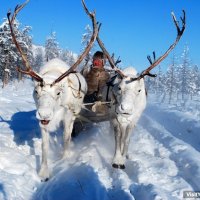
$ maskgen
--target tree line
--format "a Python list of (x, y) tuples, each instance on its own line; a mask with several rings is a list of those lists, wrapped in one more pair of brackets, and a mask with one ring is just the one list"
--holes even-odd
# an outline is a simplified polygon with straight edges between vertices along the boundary
[[(174, 54), (171, 58), (170, 64), (168, 65), (167, 70), (163, 73), (161, 66), (158, 66), (157, 74), (157, 78), (146, 78), (146, 83), (148, 91), (157, 95), (163, 102), (166, 101), (170, 103), (173, 101), (181, 100), (184, 102), (191, 99), (195, 96), (200, 94), (200, 70), (198, 65), (192, 64), (189, 54), (189, 47), (186, 45), (181, 56), (177, 56)], [(29, 26), (22, 26), (19, 21), (15, 20), (14, 25), (14, 29), (17, 39), (28, 59), (33, 69), (38, 72), (41, 66), (46, 62), (54, 58), (60, 58), (70, 66), (75, 62), (76, 58), (73, 52), (67, 49), (62, 49), (60, 48), (56, 38), (56, 32), (51, 32), (49, 36), (47, 36), (44, 47), (42, 46), (35, 46), (32, 42), (32, 37), (30, 33), (32, 28)], [(23, 68), (22, 61), (17, 49), (12, 41), (8, 20), (6, 18), (0, 26), (0, 57), (1, 55), (0, 64), (0, 78), (2, 81), (4, 87), (10, 80), (17, 79), (21, 80), (22, 76), (16, 69), (17, 66)], [(82, 46), (81, 51), (87, 46), (90, 36), (91, 38), (92, 30), (88, 24), (85, 28), (85, 32), (82, 36), (81, 45)], [(86, 57), (83, 65), (87, 64), (90, 61), (95, 49), (95, 46)]]
[(187, 100), (192, 99), (196, 96), (199, 96), (200, 92), (200, 70), (198, 65), (192, 64), (192, 62), (189, 55), (189, 48), (186, 44), (181, 55), (176, 57), (175, 53), (171, 58), (170, 64), (167, 66), (167, 70), (163, 73), (161, 66), (158, 67), (157, 73), (157, 77), (155, 78), (147, 78), (146, 83), (147, 81), (148, 90), (150, 93), (154, 93), (161, 101), (162, 102), (166, 102), (171, 103), (177, 101), (181, 102), (180, 101), (184, 104)]

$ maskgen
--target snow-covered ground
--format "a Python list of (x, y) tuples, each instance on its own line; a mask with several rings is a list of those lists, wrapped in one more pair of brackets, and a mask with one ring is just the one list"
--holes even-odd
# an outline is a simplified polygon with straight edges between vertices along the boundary
[(51, 142), (50, 140), (51, 151), (49, 157), (52, 176), (48, 182), (41, 182), (37, 174), (40, 162), (41, 148), (40, 149), (41, 141), (38, 123), (35, 117), (35, 106), (32, 97), (32, 86), (31, 81), (27, 80), (24, 82), (17, 83), (14, 85), (9, 85), (5, 88), (0, 90), (0, 200), (108, 200), (129, 200), (133, 199), (138, 200), (178, 200), (183, 199), (183, 191), (200, 191), (200, 121), (199, 114), (187, 110), (183, 112), (175, 107), (160, 104), (149, 98), (147, 107), (135, 129), (131, 139), (129, 150), (129, 159), (127, 161), (125, 170), (113, 169), (111, 166), (112, 157), (114, 152), (114, 140), (113, 131), (110, 130), (109, 123), (102, 123), (88, 127), (84, 130), (73, 141), (71, 147), (71, 157), (65, 160), (58, 159), (61, 154), (62, 148), (62, 139), (61, 130), (51, 135)]

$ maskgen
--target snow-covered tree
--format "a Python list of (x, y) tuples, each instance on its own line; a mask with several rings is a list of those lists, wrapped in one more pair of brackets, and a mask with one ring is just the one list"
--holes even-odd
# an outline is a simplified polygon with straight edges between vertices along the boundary
[[(12, 60), (16, 61), (17, 55), (14, 50), (15, 50), (15, 46), (13, 45), (12, 44), (12, 39), (11, 37), (9, 25), (7, 20), (5, 19), (3, 23), (1, 24), (0, 29), (0, 53), (1, 57), (0, 61), (1, 77), (2, 80), (5, 85), (11, 77), (11, 71), (13, 71)], [(14, 23), (15, 27), (19, 25), (15, 23)], [(9, 74), (7, 73), (9, 70)]]
[(24, 45), (21, 47), (25, 48), (24, 50), (26, 54), (27, 58), (28, 57), (30, 64), (32, 64), (33, 60), (32, 43), (32, 36), (29, 35), (29, 34), (32, 29), (33, 28), (29, 26), (25, 26), (22, 31), (22, 40)]
[[(90, 26), (88, 24), (85, 28), (85, 32), (82, 36), (81, 45), (82, 47), (81, 52), (84, 51), (84, 50), (88, 45), (90, 41), (90, 39), (92, 35), (92, 30)], [(82, 65), (87, 65), (89, 61), (93, 60), (92, 59), (92, 57), (94, 53), (94, 49), (95, 45), (94, 45), (86, 56), (84, 60), (84, 64)]]
[[(0, 64), (0, 73), (2, 81), (6, 83), (10, 78), (12, 79), (18, 77), (19, 73), (16, 71), (16, 67), (22, 67), (23, 65), (21, 59), (21, 57), (18, 52), (15, 45), (12, 40), (9, 24), (7, 19), (5, 19), (3, 23), (0, 26), (0, 53), (1, 57)], [(31, 62), (32, 58), (31, 50), (32, 40), (30, 36), (28, 34), (30, 30), (30, 27), (26, 27), (25, 26), (23, 30), (20, 29), (20, 25), (19, 21), (15, 20), (13, 24), (13, 28), (18, 42), (20, 45), (24, 53), (27, 55), (29, 62)]]
[(197, 74), (198, 72), (197, 77), (196, 85), (197, 87), (198, 95), (200, 95), (200, 67), (197, 65), (194, 66), (198, 68), (198, 70)]
[(185, 46), (183, 52), (181, 56), (181, 64), (178, 65), (178, 70), (177, 68), (178, 75), (177, 79), (178, 81), (178, 85), (179, 93), (181, 94), (181, 98), (183, 101), (184, 102), (186, 101), (186, 97), (189, 92), (188, 87), (189, 83), (190, 85), (189, 78), (189, 70), (191, 63), (190, 65), (189, 51), (189, 47), (187, 46)]
[(47, 37), (45, 44), (45, 55), (46, 61), (48, 61), (54, 58), (58, 58), (60, 55), (61, 49), (60, 51), (59, 44), (57, 41), (56, 36), (56, 32), (51, 32), (50, 36)]
[(161, 96), (161, 94), (163, 94), (164, 87), (163, 82), (164, 75), (161, 69), (161, 68), (160, 64), (156, 69), (157, 69), (157, 72), (155, 71), (152, 73), (156, 75), (156, 77), (152, 77), (146, 76), (145, 79), (146, 89), (147, 91), (157, 95), (157, 96)]
[(176, 73), (177, 68), (176, 70), (177, 63), (176, 65), (176, 58), (174, 54), (172, 57), (171, 63), (168, 68), (166, 74), (165, 85), (165, 89), (166, 87), (165, 92), (166, 90), (169, 97), (169, 105), (171, 102), (174, 95), (175, 97), (175, 95), (177, 91), (176, 88), (177, 90)]
[(164, 77), (164, 75), (162, 71), (160, 64), (158, 67), (158, 72), (156, 73), (157, 75), (155, 79), (155, 91), (157, 95), (158, 96), (159, 96), (163, 93), (164, 87), (163, 81)]
[(41, 48), (37, 48), (35, 51), (35, 55), (33, 61), (33, 65), (32, 65), (34, 70), (37, 72), (39, 72), (41, 66), (43, 66), (44, 62), (44, 60), (43, 53)]
[(189, 75), (188, 80), (189, 78), (188, 93), (190, 94), (191, 100), (193, 96), (197, 95), (200, 90), (200, 73), (199, 69), (197, 65), (193, 65), (195, 66), (191, 67), (190, 72), (189, 70)]
[(73, 52), (69, 50), (63, 50), (61, 56), (60, 56), (62, 60), (68, 64), (70, 66), (71, 66), (75, 63), (76, 59)]
[[(20, 38), (19, 42), (22, 49), (24, 53), (25, 53), (29, 63), (32, 65), (33, 64), (33, 60), (32, 45), (32, 36), (30, 35), (29, 34), (32, 28), (33, 27), (27, 26), (26, 26), (22, 29), (23, 30), (19, 32), (20, 34)], [(21, 55), (18, 60), (18, 66), (21, 66), (19, 67), (24, 68), (23, 64), (21, 60)], [(22, 77), (22, 75), (19, 71), (18, 76), (19, 79), (23, 78)]]

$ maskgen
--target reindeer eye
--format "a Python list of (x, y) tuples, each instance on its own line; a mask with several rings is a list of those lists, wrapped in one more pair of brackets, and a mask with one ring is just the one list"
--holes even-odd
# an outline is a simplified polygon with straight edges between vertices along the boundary
[(58, 92), (57, 95), (60, 95), (60, 92)]
[(36, 95), (37, 93), (38, 95), (38, 91), (37, 90), (34, 91)]
[(118, 90), (121, 90), (121, 87), (118, 87)]
[(141, 92), (141, 89), (139, 89), (138, 92)]

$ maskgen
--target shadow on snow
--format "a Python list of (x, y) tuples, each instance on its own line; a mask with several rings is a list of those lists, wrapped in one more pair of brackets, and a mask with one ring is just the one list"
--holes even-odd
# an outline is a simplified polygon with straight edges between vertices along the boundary
[(40, 130), (38, 121), (35, 116), (36, 116), (36, 110), (32, 110), (34, 111), (22, 112), (18, 112), (13, 115), (11, 119), (11, 120), (6, 121), (4, 120), (1, 121), (8, 123), (10, 127), (14, 134), (14, 141), (15, 141), (17, 145), (24, 145), (26, 142), (29, 146), (33, 147), (33, 138), (39, 138), (40, 136)]
[(129, 200), (130, 196), (126, 192), (119, 188), (106, 189), (100, 181), (98, 176), (95, 172), (91, 166), (85, 165), (83, 164), (79, 166), (74, 166), (68, 169), (60, 172), (57, 176), (53, 176), (49, 181), (41, 185), (41, 186), (36, 192), (33, 196), (32, 200), (53, 200), (57, 199), (62, 200), (69, 200), (67, 199), (74, 200), (108, 200), (112, 199), (119, 200)]
[(8, 200), (6, 193), (4, 189), (4, 187), (2, 183), (0, 183), (0, 198), (3, 197), (3, 200)]

